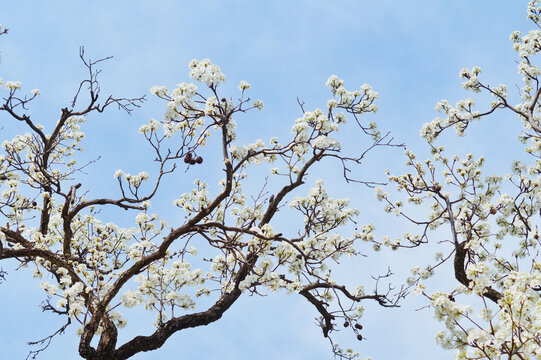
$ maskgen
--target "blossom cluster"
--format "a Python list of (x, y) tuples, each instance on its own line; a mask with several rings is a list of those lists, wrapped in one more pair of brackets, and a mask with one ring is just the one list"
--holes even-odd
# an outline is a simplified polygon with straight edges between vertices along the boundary
[(211, 63), (210, 59), (205, 59), (200, 61), (194, 60), (189, 64), (191, 71), (189, 76), (198, 81), (203, 82), (208, 86), (216, 86), (225, 81), (225, 76), (217, 65)]

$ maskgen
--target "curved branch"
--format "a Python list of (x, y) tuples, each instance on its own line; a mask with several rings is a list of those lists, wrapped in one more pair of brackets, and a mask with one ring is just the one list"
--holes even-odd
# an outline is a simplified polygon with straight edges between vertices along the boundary
[(162, 346), (168, 338), (176, 332), (185, 329), (207, 325), (220, 319), (222, 316), (240, 296), (241, 292), (237, 287), (232, 291), (223, 295), (216, 303), (207, 310), (203, 312), (194, 313), (171, 319), (158, 328), (151, 336), (138, 336), (129, 341), (117, 349), (114, 354), (114, 360), (120, 360), (126, 359), (141, 351), (148, 351), (156, 349)]

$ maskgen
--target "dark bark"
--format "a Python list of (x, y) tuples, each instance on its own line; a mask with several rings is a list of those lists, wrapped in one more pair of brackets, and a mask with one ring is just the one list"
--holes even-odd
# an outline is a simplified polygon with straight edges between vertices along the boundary
[[(455, 277), (460, 283), (467, 287), (470, 287), (471, 280), (467, 277), (465, 269), (466, 269), (466, 257), (468, 250), (465, 246), (467, 242), (463, 242), (455, 246), (454, 269)], [(495, 303), (497, 303), (502, 298), (502, 294), (496, 290), (490, 287), (487, 287), (484, 292), (483, 295)]]
[(118, 360), (127, 359), (137, 353), (143, 351), (148, 351), (160, 348), (171, 335), (180, 330), (207, 325), (220, 319), (222, 316), (241, 295), (241, 291), (236, 287), (232, 292), (224, 294), (213, 306), (206, 311), (187, 315), (169, 320), (159, 328), (156, 332), (149, 336), (138, 336), (120, 347), (115, 353), (114, 360)]

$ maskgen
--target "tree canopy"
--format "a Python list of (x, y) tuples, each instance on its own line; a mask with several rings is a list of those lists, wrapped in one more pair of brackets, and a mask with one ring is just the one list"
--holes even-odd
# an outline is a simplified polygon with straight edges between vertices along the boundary
[[(510, 34), (522, 80), (514, 96), (506, 85), (485, 84), (480, 67), (460, 70), (463, 88), (474, 95), (453, 105), (444, 99), (435, 105), (441, 116), (423, 125), (419, 132), (431, 154), (427, 161), (368, 118), (377, 111), (378, 93), (366, 84), (350, 91), (336, 74), (328, 77), (329, 100), (311, 108), (302, 99), (296, 99), (301, 116), (292, 122), (289, 137), (249, 140), (249, 117), (265, 108), (261, 100), (250, 98), (251, 84), (241, 80), (236, 89), (224, 88), (226, 76), (210, 59), (192, 60), (187, 68), (192, 82), (181, 82), (172, 88), (160, 85), (150, 88), (152, 101), (163, 101), (163, 111), (138, 128), (153, 161), (140, 163), (141, 171), (133, 174), (121, 168), (105, 177), (99, 172), (100, 154), (83, 155), (86, 122), (118, 111), (134, 114), (148, 101), (147, 96), (127, 97), (109, 94), (101, 85), (102, 67), (109, 57), (92, 60), (81, 46), (79, 56), (87, 75), (76, 85), (71, 101), (58, 110), (56, 120), (43, 119), (32, 108), (42, 95), (39, 89), (28, 91), (19, 81), (0, 79), (2, 89), (1, 118), (7, 132), (20, 132), (3, 142), (0, 163), (1, 202), (0, 265), (9, 262), (41, 279), (43, 310), (60, 315), (66, 322), (56, 331), (33, 344), (29, 357), (37, 357), (72, 323), (79, 328), (78, 354), (85, 359), (126, 359), (142, 352), (155, 350), (185, 330), (217, 322), (241, 297), (271, 295), (278, 292), (301, 296), (317, 315), (316, 321), (335, 358), (358, 359), (354, 340), (365, 341), (361, 320), (366, 303), (373, 302), (385, 308), (397, 308), (408, 293), (422, 295), (444, 328), (436, 334), (436, 340), (444, 349), (454, 349), (456, 359), (531, 359), (541, 355), (541, 266), (538, 260), (538, 224), (541, 213), (541, 130), (539, 70), (534, 60), (541, 47), (541, 1), (529, 1), (527, 13), (534, 30)], [(466, 136), (475, 121), (485, 121), (503, 111), (518, 119), (524, 127), (519, 139), (526, 155), (512, 162), (510, 174), (484, 174), (485, 158), (468, 153), (463, 156), (446, 150), (452, 130), (460, 137)], [(374, 275), (372, 282), (346, 283), (335, 271), (347, 257), (362, 261), (366, 248), (389, 249), (404, 257), (427, 248), (436, 249), (435, 260), (415, 267), (404, 285), (390, 278), (392, 271)], [(333, 187), (324, 185), (331, 167), (340, 171), (342, 183), (354, 194), (369, 189), (382, 204), (380, 208), (417, 229), (399, 237), (378, 235), (370, 218), (362, 217), (349, 198), (333, 198)], [(407, 172), (392, 168), (386, 171), (387, 183), (362, 169), (369, 155), (387, 148), (396, 158), (404, 150)], [(154, 329), (126, 339), (121, 332), (130, 320), (131, 307), (155, 315)], [(117, 187), (92, 189), (86, 184), (93, 171)], [(338, 329), (351, 332), (347, 350), (332, 339)], [(9, 35), (6, 27), (0, 27), (0, 41)], [(445, 281), (430, 281), (435, 278), (451, 270)], [(2, 271), (0, 280), (9, 282), (9, 275)]]

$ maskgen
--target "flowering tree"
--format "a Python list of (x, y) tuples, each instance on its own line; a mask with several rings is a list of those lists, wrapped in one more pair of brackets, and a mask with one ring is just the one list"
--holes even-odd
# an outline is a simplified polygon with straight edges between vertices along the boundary
[[(437, 318), (445, 324), (445, 330), (436, 334), (436, 339), (445, 348), (456, 349), (456, 359), (538, 359), (541, 355), (541, 263), (538, 258), (540, 242), (538, 228), (541, 211), (541, 157), (540, 68), (533, 62), (541, 49), (541, 1), (535, 0), (528, 4), (528, 17), (537, 28), (524, 35), (517, 31), (511, 34), (514, 49), (519, 56), (518, 71), (522, 75), (521, 100), (516, 106), (510, 103), (506, 86), (490, 86), (480, 80), (481, 68), (464, 69), (460, 72), (464, 88), (475, 93), (485, 93), (493, 98), (487, 109), (480, 111), (475, 110), (475, 99), (460, 100), (454, 107), (444, 100), (435, 106), (444, 116), (425, 124), (421, 130), (421, 136), (429, 143), (433, 158), (420, 163), (412, 152), (406, 151), (407, 164), (412, 170), (404, 175), (389, 175), (390, 182), (395, 183), (399, 191), (405, 192), (411, 205), (430, 204), (431, 212), (429, 218), (418, 220), (402, 201), (396, 201), (381, 188), (376, 190), (378, 198), (386, 204), (386, 209), (421, 226), (422, 232), (416, 235), (406, 234), (402, 239), (377, 241), (376, 246), (387, 245), (397, 249), (403, 247), (416, 248), (437, 238), (441, 250), (436, 255), (436, 261), (423, 269), (415, 267), (409, 282), (417, 285), (416, 292), (428, 298)], [(531, 156), (527, 162), (516, 161), (511, 165), (512, 173), (504, 176), (483, 176), (482, 169), (485, 160), (469, 154), (464, 157), (446, 155), (445, 148), (437, 143), (442, 134), (452, 128), (462, 137), (472, 122), (487, 117), (499, 110), (506, 110), (517, 115), (524, 127), (520, 140), (525, 146), (525, 152)], [(434, 275), (444, 263), (451, 263), (458, 286), (446, 291), (428, 292), (425, 280)], [(442, 231), (448, 235), (442, 240)]]
[[(308, 172), (323, 160), (336, 160), (343, 168), (345, 181), (371, 184), (349, 176), (350, 167), (359, 165), (369, 149), (380, 146), (396, 146), (371, 123), (361, 120), (362, 114), (375, 112), (378, 94), (367, 85), (354, 92), (345, 89), (342, 80), (332, 75), (326, 83), (333, 95), (323, 110), (305, 111), (303, 103), (299, 103), (303, 114), (293, 125), (291, 139), (282, 143), (276, 138), (244, 145), (236, 141), (236, 116), (254, 109), (263, 109), (263, 102), (248, 99), (249, 83), (241, 81), (236, 99), (222, 95), (220, 87), (226, 76), (207, 59), (190, 63), (190, 77), (201, 84), (181, 83), (170, 92), (165, 86), (152, 87), (151, 92), (165, 103), (163, 120), (152, 119), (140, 128), (159, 169), (153, 175), (143, 171), (135, 175), (118, 170), (111, 181), (118, 185), (118, 198), (90, 198), (84, 182), (83, 166), (75, 160), (85, 136), (82, 130), (87, 116), (104, 112), (112, 105), (129, 112), (142, 104), (144, 98), (102, 97), (98, 80), (100, 60), (90, 61), (81, 49), (80, 55), (89, 75), (80, 84), (70, 105), (62, 109), (56, 124), (39, 124), (27, 112), (40, 90), (26, 94), (18, 81), (0, 81), (3, 91), (1, 109), (4, 122), (15, 121), (27, 126), (28, 132), (3, 142), (0, 160), (0, 183), (2, 187), (0, 210), (4, 225), (0, 227), (0, 260), (18, 262), (21, 268), (33, 268), (35, 276), (42, 278), (45, 301), (44, 309), (66, 317), (67, 322), (57, 333), (74, 321), (80, 324), (79, 354), (86, 359), (126, 359), (140, 352), (158, 349), (174, 334), (184, 329), (210, 324), (220, 319), (242, 294), (262, 294), (280, 290), (301, 295), (317, 310), (323, 335), (328, 337), (338, 321), (345, 324), (361, 340), (359, 320), (362, 313), (361, 301), (373, 300), (384, 306), (394, 306), (403, 293), (390, 294), (388, 290), (365, 293), (362, 287), (351, 290), (331, 277), (330, 266), (345, 255), (357, 256), (356, 240), (372, 238), (372, 226), (360, 226), (348, 237), (340, 229), (355, 219), (359, 211), (349, 207), (349, 200), (331, 198), (320, 180), (302, 196), (294, 196), (307, 180)], [(204, 179), (196, 180), (192, 188), (177, 194), (160, 192), (165, 177), (185, 176), (177, 170), (182, 167), (188, 172), (195, 167), (207, 165), (209, 152), (221, 154), (218, 162), (209, 166), (222, 169), (223, 177), (218, 184), (208, 184)], [(119, 329), (127, 323), (121, 309), (139, 306), (156, 314), (155, 331), (149, 335), (140, 335), (122, 344), (117, 343)], [(356, 126), (366, 140), (366, 150), (358, 155), (343, 154), (337, 133), (343, 126)], [(185, 215), (170, 225), (151, 211), (151, 201), (167, 201)], [(249, 171), (258, 166), (271, 173), (262, 188), (253, 194), (243, 189)], [(279, 211), (299, 212), (304, 218), (293, 235), (274, 219)], [(133, 227), (124, 227), (107, 220), (118, 211), (133, 213)], [(343, 351), (332, 342), (335, 356), (352, 359), (355, 353)], [(35, 343), (42, 346), (29, 354), (34, 356), (46, 347), (55, 333)], [(354, 120), (346, 124), (348, 116)]]

